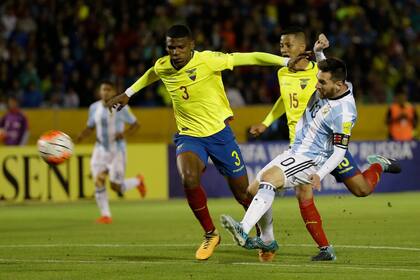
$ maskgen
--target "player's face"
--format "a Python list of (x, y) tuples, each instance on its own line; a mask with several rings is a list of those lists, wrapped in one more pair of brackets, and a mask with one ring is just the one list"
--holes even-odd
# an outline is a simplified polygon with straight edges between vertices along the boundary
[(319, 71), (317, 75), (318, 83), (317, 81), (316, 88), (320, 94), (320, 97), (324, 99), (327, 98), (331, 98), (336, 96), (337, 92), (339, 92), (341, 82), (339, 81), (333, 81), (331, 78), (331, 74), (332, 73)]
[(18, 107), (18, 103), (17, 102), (14, 98), (9, 98), (8, 101), (8, 108), (12, 110), (17, 108)]
[(107, 101), (111, 98), (116, 95), (116, 92), (114, 87), (108, 84), (101, 84), (99, 91), (100, 96), (103, 101)]
[(191, 58), (191, 54), (194, 47), (194, 41), (187, 37), (177, 38), (166, 37), (166, 49), (174, 66), (178, 69), (181, 68), (187, 64)]
[(288, 34), (286, 35), (282, 35), (280, 41), (280, 51), (282, 56), (287, 57), (294, 58), (303, 53), (304, 53), (305, 49), (305, 45), (296, 35), (292, 34)]

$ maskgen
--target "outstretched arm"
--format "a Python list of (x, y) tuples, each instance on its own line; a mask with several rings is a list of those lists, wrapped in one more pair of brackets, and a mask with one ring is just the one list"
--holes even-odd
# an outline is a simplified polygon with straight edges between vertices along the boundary
[(154, 72), (154, 67), (150, 67), (133, 85), (131, 85), (124, 93), (130, 97), (143, 88), (159, 80), (159, 78), (155, 71)]
[(107, 101), (106, 105), (109, 109), (111, 112), (113, 108), (118, 110), (119, 112), (128, 102), (130, 97), (136, 93), (143, 88), (159, 80), (159, 78), (155, 71), (153, 67), (151, 67), (132, 85), (123, 93), (116, 96)]
[(233, 66), (255, 65), (266, 66), (287, 66), (288, 62), (289, 62), (289, 58), (282, 57), (275, 55), (262, 52), (251, 52), (249, 53), (232, 53), (233, 59)]

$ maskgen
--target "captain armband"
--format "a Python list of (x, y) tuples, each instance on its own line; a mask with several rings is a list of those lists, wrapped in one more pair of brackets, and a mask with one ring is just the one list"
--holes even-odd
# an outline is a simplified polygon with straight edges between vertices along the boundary
[(341, 148), (346, 149), (348, 148), (349, 141), (350, 137), (350, 135), (339, 133), (334, 133), (333, 136), (333, 145), (334, 145)]

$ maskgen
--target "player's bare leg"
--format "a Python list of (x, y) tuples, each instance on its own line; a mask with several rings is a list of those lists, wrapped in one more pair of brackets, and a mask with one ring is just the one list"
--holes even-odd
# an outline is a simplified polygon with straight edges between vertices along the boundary
[(349, 178), (344, 178), (343, 182), (351, 193), (358, 197), (364, 197), (369, 195), (373, 192), (379, 181), (383, 172), (390, 173), (401, 173), (401, 168), (397, 161), (378, 155), (368, 155), (368, 162), (372, 164), (365, 171), (354, 176)]
[(197, 155), (191, 152), (186, 152), (178, 155), (177, 160), (177, 166), (182, 182), (188, 203), (195, 216), (200, 223), (205, 233), (204, 236), (204, 240), (196, 252), (196, 259), (201, 260), (206, 260), (213, 254), (214, 250), (220, 242), (220, 235), (215, 227), (207, 207), (207, 196), (201, 184), (201, 174), (204, 169), (204, 164)]
[[(284, 175), (282, 170), (277, 167), (272, 167), (262, 174), (260, 183), (253, 182), (249, 187), (249, 191), (251, 194), (255, 193), (256, 186), (258, 183), (258, 190), (244, 217), (240, 223), (235, 221), (233, 218), (227, 215), (222, 215), (221, 220), (223, 225), (232, 235), (236, 243), (241, 246), (249, 249), (258, 248), (265, 248), (268, 252), (271, 248), (273, 254), (278, 248), (277, 242), (272, 239), (269, 245), (264, 242), (259, 243), (258, 237), (255, 240), (248, 237), (249, 232), (271, 208), (275, 195), (276, 188), (281, 188), (284, 184)], [(263, 247), (255, 247), (259, 244)]]
[(244, 206), (245, 210), (248, 209), (249, 206), (252, 200), (252, 196), (247, 191), (249, 183), (247, 174), (242, 176), (234, 178), (232, 177), (227, 177), (228, 184), (235, 198), (238, 202), (240, 204)]
[(306, 228), (311, 235), (313, 239), (317, 244), (320, 251), (316, 256), (312, 257), (312, 260), (316, 261), (323, 260), (325, 261), (330, 260), (336, 260), (335, 254), (331, 246), (328, 241), (325, 233), (322, 226), (322, 222), (321, 217), (315, 205), (314, 200), (313, 189), (311, 185), (303, 185), (295, 188), (296, 194), (296, 198), (298, 199), (300, 211), (302, 217), (305, 224)]
[(99, 209), (101, 214), (101, 217), (96, 220), (97, 223), (104, 224), (108, 224), (112, 223), (112, 219), (109, 204), (107, 192), (105, 185), (105, 182), (107, 174), (106, 172), (101, 172), (96, 176), (95, 181), (95, 198)]
[(140, 174), (135, 177), (125, 179), (122, 184), (114, 182), (111, 181), (111, 189), (118, 193), (122, 194), (132, 189), (136, 188), (138, 191), (141, 197), (144, 198), (146, 194), (147, 191), (145, 183), (144, 176)]

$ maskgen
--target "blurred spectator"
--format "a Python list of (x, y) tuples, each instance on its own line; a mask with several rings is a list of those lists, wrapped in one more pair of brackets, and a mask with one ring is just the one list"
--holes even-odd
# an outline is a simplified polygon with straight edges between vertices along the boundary
[(5, 145), (25, 145), (27, 141), (29, 133), (27, 119), (24, 114), (20, 111), (19, 107), (19, 103), (16, 97), (8, 97), (8, 110), (5, 114), (0, 120), (0, 140), (4, 142)]
[(64, 96), (64, 99), (63, 104), (65, 108), (77, 108), (79, 105), (79, 97), (73, 88), (69, 88), (69, 89)]
[[(42, 102), (48, 106), (61, 106), (68, 89), (73, 88), (79, 97), (79, 106), (86, 107), (94, 101), (92, 87), (104, 78), (126, 87), (146, 70), (153, 65), (157, 58), (165, 54), (165, 30), (175, 22), (186, 22), (193, 30), (197, 50), (207, 49), (226, 52), (237, 51), (262, 51), (279, 54), (279, 40), (281, 31), (292, 25), (301, 25), (307, 30), (311, 43), (321, 31), (330, 38), (331, 46), (325, 54), (340, 57), (347, 61), (350, 75), (349, 79), (355, 83), (357, 101), (371, 103), (386, 102), (392, 99), (392, 89), (403, 80), (407, 82), (409, 101), (420, 102), (420, 54), (419, 42), (420, 22), (420, 2), (416, 0), (343, 0), (308, 0), (294, 1), (286, 0), (258, 1), (241, 0), (211, 1), (132, 1), (128, 0), (114, 1), (106, 0), (88, 1), (84, 0), (72, 1), (24, 1), (2, 0), (0, 4), (0, 87), (6, 93), (17, 90), (9, 81), (19, 79), (20, 91), (27, 90), (29, 83), (33, 82), (36, 90), (41, 92)], [(246, 104), (269, 103), (278, 97), (278, 88), (275, 68), (244, 67), (225, 74), (232, 77), (242, 85), (237, 87)], [(161, 106), (168, 103), (157, 91), (159, 87), (153, 86), (152, 93), (134, 100), (134, 104), (148, 106)]]
[(35, 84), (32, 80), (28, 85), (26, 89), (23, 94), (22, 103), (23, 107), (30, 108), (36, 108), (41, 106), (43, 99), (42, 93), (37, 89)]
[(387, 122), (389, 130), (389, 139), (396, 141), (410, 141), (414, 139), (415, 135), (415, 130), (417, 126), (418, 122), (418, 118), (415, 107), (407, 101), (407, 87), (401, 83), (396, 89), (394, 101), (389, 108), (387, 115)]

